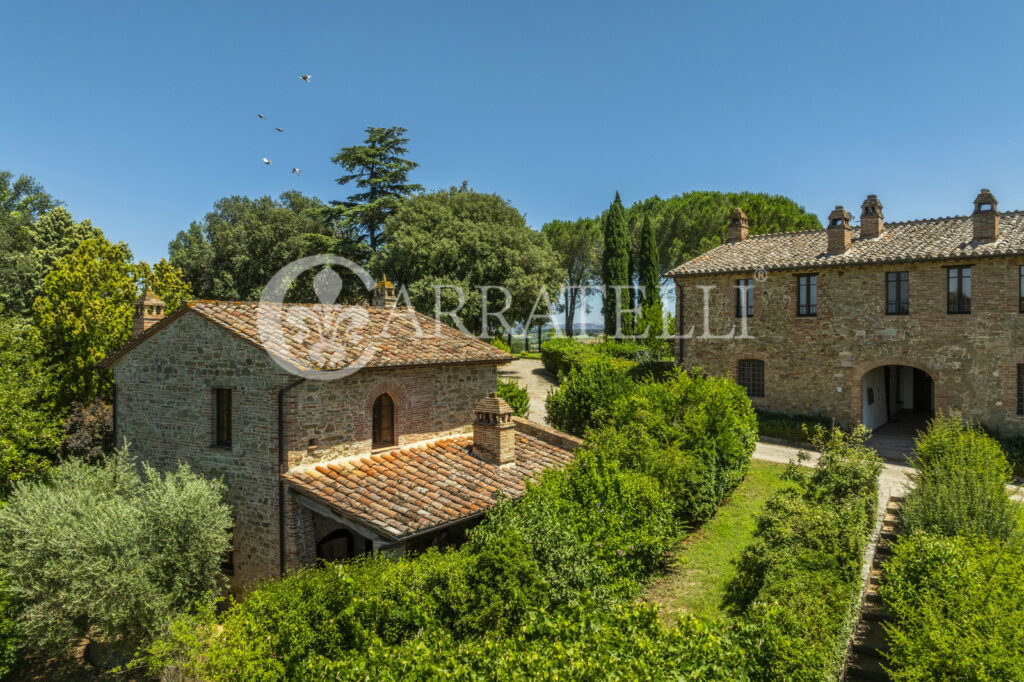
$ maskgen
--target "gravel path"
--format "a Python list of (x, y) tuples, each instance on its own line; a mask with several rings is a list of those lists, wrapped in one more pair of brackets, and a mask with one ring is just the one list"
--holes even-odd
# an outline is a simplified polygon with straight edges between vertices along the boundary
[(546, 412), (545, 403), (549, 390), (557, 386), (557, 379), (544, 369), (541, 361), (532, 359), (518, 359), (499, 368), (498, 373), (500, 378), (506, 379), (511, 378), (517, 379), (520, 385), (526, 389), (530, 397), (530, 408), (529, 419), (542, 424), (546, 424)]

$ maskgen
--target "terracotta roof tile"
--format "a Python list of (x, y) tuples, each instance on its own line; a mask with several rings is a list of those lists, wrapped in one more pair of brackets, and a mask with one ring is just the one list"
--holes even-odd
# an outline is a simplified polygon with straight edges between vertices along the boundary
[(292, 488), (349, 517), (362, 521), (381, 534), (400, 539), (470, 516), (493, 506), (499, 493), (516, 498), (524, 492), (526, 481), (546, 468), (563, 466), (573, 458), (572, 453), (531, 436), (517, 432), (515, 465), (502, 467), (475, 457), (471, 452), (472, 440), (459, 436), (436, 441), (416, 447), (396, 449), (387, 453), (331, 463), (285, 474), (283, 478)]
[(879, 263), (961, 259), (1024, 254), (1024, 211), (1000, 212), (999, 239), (987, 242), (973, 242), (973, 226), (971, 216), (947, 217), (885, 224), (884, 232), (876, 238), (861, 238), (858, 226), (851, 228), (851, 246), (846, 252), (830, 255), (826, 253), (827, 233), (825, 229), (751, 236), (742, 241), (721, 245), (667, 272), (668, 277), (708, 274), (745, 273), (760, 269), (771, 270), (814, 268)]

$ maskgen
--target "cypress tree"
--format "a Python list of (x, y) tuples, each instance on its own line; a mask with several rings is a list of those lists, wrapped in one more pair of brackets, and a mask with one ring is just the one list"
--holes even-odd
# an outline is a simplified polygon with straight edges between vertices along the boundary
[(662, 305), (660, 295), (661, 274), (660, 270), (659, 253), (654, 231), (648, 215), (645, 213), (642, 224), (639, 253), (639, 280), (644, 292), (642, 304), (643, 308), (643, 317), (649, 326), (649, 336), (656, 336), (662, 332)]
[(602, 278), (606, 289), (603, 308), (605, 335), (616, 335), (616, 292), (612, 287), (629, 285), (630, 240), (625, 211), (617, 191), (615, 197), (605, 217), (604, 224), (604, 250), (602, 264)]

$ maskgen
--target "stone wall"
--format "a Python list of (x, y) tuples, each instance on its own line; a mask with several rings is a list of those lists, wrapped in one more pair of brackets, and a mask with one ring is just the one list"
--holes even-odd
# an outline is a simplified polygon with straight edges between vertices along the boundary
[[(296, 383), (297, 378), (284, 372), (262, 351), (195, 313), (185, 313), (119, 359), (113, 369), (116, 392), (116, 439), (127, 439), (135, 456), (161, 470), (174, 470), (181, 461), (205, 476), (222, 478), (228, 488), (227, 500), (235, 516), (233, 591), (242, 592), (261, 580), (280, 576), (281, 557), (280, 472), (278, 442), (278, 390), (290, 386), (284, 394), (284, 430), (288, 461), (286, 468), (370, 452), (373, 400), (385, 391), (395, 400), (396, 435), (399, 446), (452, 433), (471, 433), (474, 403), (496, 389), (496, 364), (484, 364), (365, 370), (332, 382), (309, 380)], [(312, 561), (316, 539), (310, 510), (297, 503), (291, 490), (285, 495), (285, 561), (288, 568)], [(218, 388), (232, 388), (232, 447), (215, 447), (214, 390)]]
[[(710, 373), (736, 378), (738, 359), (764, 360), (765, 396), (752, 399), (756, 407), (788, 413), (831, 416), (848, 425), (862, 421), (862, 378), (876, 367), (902, 364), (928, 372), (934, 383), (935, 409), (955, 409), (1005, 433), (1024, 433), (1024, 418), (1016, 415), (1016, 365), (1024, 362), (1024, 315), (1019, 314), (1019, 270), (1024, 258), (1011, 258), (818, 269), (818, 316), (796, 317), (796, 276), (816, 271), (768, 272), (765, 282), (755, 282), (755, 311), (747, 323), (747, 338), (741, 338), (741, 323), (735, 316), (735, 281), (755, 274), (680, 277), (676, 280), (679, 333), (692, 332), (692, 337), (677, 342), (677, 359), (686, 368), (701, 367)], [(946, 312), (947, 265), (972, 266), (972, 309), (970, 315), (951, 315)], [(885, 315), (885, 273), (889, 271), (909, 271), (910, 315)], [(711, 285), (709, 326), (705, 330), (702, 286)], [(708, 338), (727, 334), (732, 329), (733, 339)]]

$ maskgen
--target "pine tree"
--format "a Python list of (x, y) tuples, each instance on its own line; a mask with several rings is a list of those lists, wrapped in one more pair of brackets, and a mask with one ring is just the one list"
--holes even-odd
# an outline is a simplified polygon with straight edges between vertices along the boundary
[(658, 247), (653, 226), (648, 215), (644, 214), (640, 237), (639, 260), (639, 278), (641, 287), (644, 292), (642, 300), (642, 314), (648, 328), (648, 336), (656, 339), (662, 331), (662, 306), (660, 292), (661, 277)]
[(614, 335), (618, 332), (617, 325), (617, 296), (615, 286), (623, 287), (629, 285), (630, 239), (625, 212), (618, 191), (605, 217), (604, 226), (604, 247), (602, 267), (602, 278), (606, 289), (603, 308), (604, 320), (604, 330), (606, 335)]

